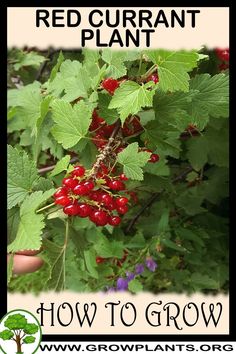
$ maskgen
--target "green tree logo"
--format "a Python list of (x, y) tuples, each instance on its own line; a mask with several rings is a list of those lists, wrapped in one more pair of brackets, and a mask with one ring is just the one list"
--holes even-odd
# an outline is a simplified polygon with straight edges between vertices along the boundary
[[(4, 329), (0, 333), (0, 337), (3, 341), (0, 340), (0, 347), (4, 353), (12, 353), (10, 345), (6, 343), (10, 341), (15, 343), (16, 354), (23, 354), (23, 347), (26, 353), (34, 353), (38, 347), (41, 339), (41, 329), (39, 324), (37, 320), (33, 315), (26, 311), (22, 310), (14, 310), (9, 313), (2, 319), (1, 324), (1, 330), (4, 325)], [(35, 344), (34, 347), (37, 346), (36, 349), (29, 348), (31, 351), (25, 350), (25, 346), (30, 344)]]

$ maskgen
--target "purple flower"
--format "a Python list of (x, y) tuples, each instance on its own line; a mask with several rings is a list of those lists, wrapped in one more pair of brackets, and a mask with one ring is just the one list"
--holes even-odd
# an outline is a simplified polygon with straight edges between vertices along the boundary
[(129, 281), (133, 280), (135, 278), (135, 274), (129, 271), (126, 272), (127, 280)]
[(117, 279), (117, 290), (123, 291), (128, 289), (128, 279), (122, 278), (121, 277)]
[(142, 274), (140, 273), (144, 272), (144, 265), (142, 264), (137, 264), (135, 268), (136, 275), (137, 274)]
[(151, 256), (147, 257), (145, 262), (147, 267), (150, 271), (154, 272), (157, 267), (157, 263), (153, 260)]

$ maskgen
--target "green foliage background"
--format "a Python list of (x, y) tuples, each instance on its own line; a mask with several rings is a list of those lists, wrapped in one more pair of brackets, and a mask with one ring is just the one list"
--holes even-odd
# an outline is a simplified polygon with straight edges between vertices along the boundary
[[(8, 228), (9, 252), (14, 253), (23, 249), (43, 249), (42, 256), (45, 261), (43, 268), (33, 274), (12, 276), (12, 262), (9, 262), (9, 291), (32, 292), (69, 289), (80, 292), (104, 290), (108, 286), (113, 286), (118, 276), (123, 276), (127, 270), (132, 271), (137, 263), (144, 262), (146, 256), (150, 254), (158, 264), (157, 270), (152, 273), (147, 270), (130, 284), (130, 291), (173, 292), (210, 292), (228, 291), (228, 182), (229, 152), (228, 71), (219, 72), (217, 59), (214, 53), (206, 49), (199, 51), (128, 51), (116, 52), (106, 49), (100, 52), (87, 50), (61, 53), (51, 50), (47, 53), (29, 50), (10, 49), (8, 59)], [(77, 218), (69, 221), (57, 207), (46, 213), (36, 213), (38, 209), (52, 202), (52, 195), (69, 167), (70, 156), (75, 156), (89, 169), (95, 160), (97, 151), (91, 141), (88, 129), (91, 121), (92, 111), (97, 106), (100, 114), (109, 124), (120, 118), (123, 124), (128, 115), (138, 114), (145, 129), (142, 134), (129, 140), (131, 144), (118, 157), (119, 165), (129, 177), (128, 188), (138, 193), (139, 200), (123, 218), (121, 227), (97, 227), (88, 220)], [(102, 78), (111, 76), (115, 78), (128, 77), (111, 98), (100, 86)], [(145, 145), (161, 156), (158, 164), (147, 164), (136, 149)], [(154, 66), (158, 66), (159, 84), (151, 82), (142, 85), (139, 81)], [(144, 210), (134, 226), (130, 224), (150, 197), (154, 197), (154, 202)], [(55, 164), (55, 170), (42, 175), (37, 170)], [(197, 126), (198, 135), (185, 132), (189, 124)], [(124, 250), (128, 250), (128, 257), (120, 268), (116, 262), (123, 257)], [(96, 255), (107, 259), (103, 264), (96, 264)]]

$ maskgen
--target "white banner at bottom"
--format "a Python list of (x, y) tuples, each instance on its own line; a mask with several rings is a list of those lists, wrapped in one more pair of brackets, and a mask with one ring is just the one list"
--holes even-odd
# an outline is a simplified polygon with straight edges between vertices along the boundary
[(219, 352), (224, 353), (229, 352), (236, 353), (236, 342), (197, 342), (160, 342), (156, 341), (148, 342), (130, 342), (126, 341), (120, 342), (106, 342), (108, 341), (100, 342), (54, 342), (50, 341), (41, 343), (37, 353), (68, 353), (72, 352), (95, 353), (114, 353), (138, 353), (142, 354), (150, 352), (157, 353), (176, 353), (187, 354), (196, 352), (201, 353), (217, 353)]

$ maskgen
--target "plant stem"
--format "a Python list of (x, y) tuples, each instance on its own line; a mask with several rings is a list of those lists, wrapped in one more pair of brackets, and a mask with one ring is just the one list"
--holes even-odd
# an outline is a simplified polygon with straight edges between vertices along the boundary
[(141, 76), (142, 81), (152, 74), (152, 73), (156, 71), (157, 67), (157, 66), (155, 63), (145, 74)]
[(36, 211), (36, 213), (39, 213), (50, 208), (50, 207), (55, 206), (55, 203), (54, 202), (41, 208)]

